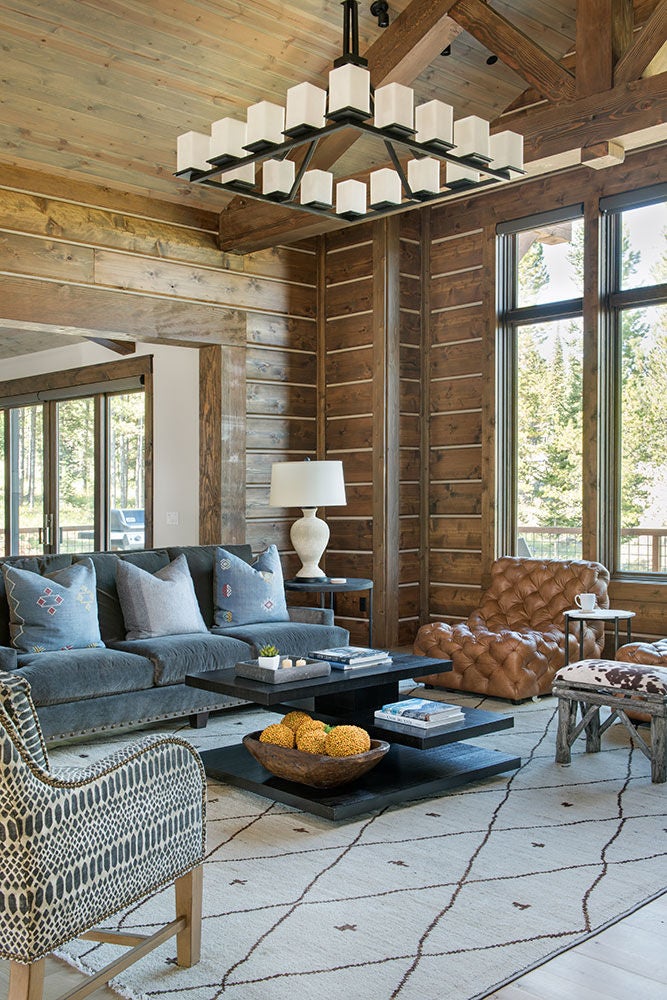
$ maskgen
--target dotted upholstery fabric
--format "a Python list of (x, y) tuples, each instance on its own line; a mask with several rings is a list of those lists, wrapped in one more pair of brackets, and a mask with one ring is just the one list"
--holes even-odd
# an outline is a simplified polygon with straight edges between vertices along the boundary
[[(27, 717), (26, 694), (20, 687), (10, 686), (6, 674), (0, 676), (2, 702), (11, 697), (15, 703), (10, 710), (0, 709), (0, 850), (2, 877), (0, 892), (0, 958), (30, 964), (137, 900), (143, 898), (195, 867), (203, 860), (205, 828), (205, 779), (199, 756), (189, 742), (173, 737), (148, 736), (88, 768), (50, 770), (46, 759), (38, 764), (13, 720)], [(39, 724), (33, 709), (34, 724), (39, 734)]]
[[(580, 560), (564, 561), (502, 557), (493, 564), (489, 589), (483, 594), (479, 608), (470, 615), (466, 622), (452, 625), (436, 621), (421, 627), (415, 640), (414, 652), (419, 655), (453, 660), (453, 671), (422, 676), (417, 679), (430, 685), (516, 700), (549, 693), (555, 672), (564, 662), (564, 611), (575, 607), (575, 595), (583, 592), (596, 593), (599, 608), (608, 608), (609, 572), (599, 563)], [(600, 656), (603, 648), (604, 627), (602, 623), (591, 622), (584, 625), (584, 655), (594, 657)], [(579, 647), (579, 625), (570, 631), (570, 659), (576, 659)]]
[(585, 659), (561, 668), (556, 674), (554, 680), (570, 687), (576, 686), (590, 689), (611, 688), (625, 692), (658, 696), (663, 699), (667, 696), (667, 668), (599, 659)]
[(616, 654), (616, 659), (624, 662), (667, 667), (667, 639), (660, 639), (654, 643), (640, 642), (629, 643), (619, 648)]

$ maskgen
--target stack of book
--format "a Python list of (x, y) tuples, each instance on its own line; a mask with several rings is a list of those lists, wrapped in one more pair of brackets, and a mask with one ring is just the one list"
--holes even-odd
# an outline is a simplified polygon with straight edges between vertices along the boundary
[(311, 657), (328, 661), (332, 668), (344, 670), (363, 667), (367, 667), (380, 664), (385, 665), (393, 662), (387, 651), (353, 646), (344, 646), (310, 652)]
[(385, 728), (393, 728), (398, 731), (411, 731), (424, 734), (463, 721), (465, 717), (463, 712), (459, 706), (447, 703), (418, 698), (412, 698), (383, 705), (381, 709), (376, 710), (374, 714), (376, 724)]

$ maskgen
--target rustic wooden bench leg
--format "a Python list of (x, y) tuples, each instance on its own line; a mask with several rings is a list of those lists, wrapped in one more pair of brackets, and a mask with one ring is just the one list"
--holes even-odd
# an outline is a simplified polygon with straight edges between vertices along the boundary
[(664, 715), (654, 715), (651, 719), (651, 774), (652, 782), (657, 783), (664, 783), (667, 779), (667, 717)]
[[(586, 751), (591, 753), (600, 751), (601, 747), (600, 724), (600, 708), (598, 705), (597, 709), (591, 717), (585, 727), (586, 735)], [(584, 705), (583, 709), (584, 715), (590, 706)]]
[(559, 695), (558, 714), (558, 725), (556, 745), (556, 762), (562, 764), (571, 764), (571, 754), (570, 747), (572, 742), (570, 736), (576, 722), (578, 701)]

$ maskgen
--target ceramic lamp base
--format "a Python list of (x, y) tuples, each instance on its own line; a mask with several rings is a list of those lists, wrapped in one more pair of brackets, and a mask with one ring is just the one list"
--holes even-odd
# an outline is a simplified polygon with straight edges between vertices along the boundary
[(302, 567), (296, 574), (296, 579), (306, 582), (317, 582), (326, 578), (326, 574), (321, 570), (318, 564), (323, 554), (330, 537), (330, 532), (327, 524), (321, 519), (316, 517), (316, 508), (302, 508), (302, 517), (293, 523), (290, 533), (291, 542), (302, 563)]

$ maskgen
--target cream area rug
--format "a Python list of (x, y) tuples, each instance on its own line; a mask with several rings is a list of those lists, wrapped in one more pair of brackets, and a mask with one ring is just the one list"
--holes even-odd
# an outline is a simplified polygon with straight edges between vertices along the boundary
[[(522, 756), (521, 769), (443, 795), (336, 823), (215, 782), (209, 785), (208, 854), (205, 870), (202, 960), (190, 970), (176, 967), (173, 939), (121, 975), (111, 986), (126, 997), (196, 1000), (317, 1000), (345, 995), (363, 1000), (467, 1000), (481, 997), (661, 893), (667, 883), (667, 785), (651, 784), (648, 760), (630, 746), (627, 731), (616, 724), (604, 735), (602, 753), (587, 756), (583, 739), (575, 744), (571, 767), (554, 764), (556, 701), (552, 697), (520, 706), (431, 691), (428, 696), (515, 715), (514, 729), (471, 741)], [(265, 712), (246, 708), (218, 715), (203, 732), (172, 725), (201, 749), (238, 742), (241, 736), (268, 723)], [(114, 926), (149, 932), (174, 914), (171, 888), (117, 916)], [(120, 952), (110, 946), (76, 941), (63, 950), (63, 958), (92, 972)], [(67, 765), (89, 762), (110, 751), (109, 740), (54, 749), (54, 764)], [(126, 734), (112, 739), (114, 746), (132, 737)]]

